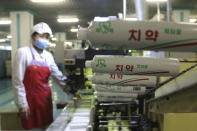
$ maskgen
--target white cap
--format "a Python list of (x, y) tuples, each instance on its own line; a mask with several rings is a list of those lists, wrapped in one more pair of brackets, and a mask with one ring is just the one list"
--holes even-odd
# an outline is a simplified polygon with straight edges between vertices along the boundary
[(92, 68), (92, 61), (86, 61), (85, 63), (85, 67), (88, 68)]
[(78, 31), (77, 36), (78, 40), (87, 40), (87, 35), (88, 29), (86, 28), (80, 28)]
[(32, 33), (36, 32), (40, 34), (49, 33), (51, 35), (52, 35), (52, 31), (50, 27), (48, 26), (49, 25), (43, 22), (36, 24), (33, 28), (33, 32)]
[(89, 75), (88, 78), (88, 80), (92, 81), (93, 75)]

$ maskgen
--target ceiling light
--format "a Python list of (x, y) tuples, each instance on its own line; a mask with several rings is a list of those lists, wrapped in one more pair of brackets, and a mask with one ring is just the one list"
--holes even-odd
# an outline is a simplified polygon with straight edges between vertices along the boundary
[(6, 25), (11, 24), (11, 20), (0, 20), (0, 24), (2, 25)]
[(95, 16), (94, 21), (99, 22), (109, 21), (109, 18), (107, 17), (96, 17)]
[(52, 3), (65, 1), (63, 0), (31, 0), (32, 2), (41, 3)]
[(0, 39), (0, 42), (6, 42), (6, 39)]
[(193, 23), (197, 22), (197, 19), (189, 19), (189, 22)]
[(125, 20), (130, 21), (137, 21), (137, 18), (125, 18)]
[(7, 35), (7, 38), (10, 39), (13, 37), (11, 35)]
[(72, 29), (69, 31), (74, 32), (78, 32), (78, 29)]
[(57, 39), (53, 37), (52, 40), (52, 41), (56, 41)]
[(72, 22), (78, 22), (80, 20), (77, 18), (58, 18), (57, 21), (61, 23), (64, 23), (69, 22), (67, 23)]
[(148, 2), (167, 2), (169, 0), (145, 0)]

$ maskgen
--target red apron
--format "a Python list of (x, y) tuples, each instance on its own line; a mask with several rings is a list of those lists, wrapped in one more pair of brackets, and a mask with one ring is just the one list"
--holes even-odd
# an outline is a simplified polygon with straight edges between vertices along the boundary
[(33, 53), (31, 48), (30, 48), (32, 55), (33, 59), (30, 64), (27, 68), (25, 74), (24, 81), (23, 81), (25, 88), (26, 92), (26, 96), (30, 111), (30, 114), (27, 121), (21, 118), (23, 128), (25, 129), (40, 128), (41, 128), (48, 125), (52, 123), (53, 119), (53, 108), (52, 103), (51, 90), (48, 84), (48, 80), (50, 75), (50, 71), (46, 61), (44, 62), (36, 61)]

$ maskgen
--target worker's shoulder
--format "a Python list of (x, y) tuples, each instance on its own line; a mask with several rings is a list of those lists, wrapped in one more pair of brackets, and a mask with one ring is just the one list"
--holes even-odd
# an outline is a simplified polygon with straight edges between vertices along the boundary
[(25, 53), (30, 50), (30, 47), (28, 46), (24, 47), (22, 47), (17, 50), (18, 53)]

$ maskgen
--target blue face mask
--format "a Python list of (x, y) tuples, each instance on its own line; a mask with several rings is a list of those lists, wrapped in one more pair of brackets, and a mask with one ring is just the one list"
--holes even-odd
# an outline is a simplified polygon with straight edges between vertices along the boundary
[(42, 50), (48, 47), (49, 43), (49, 41), (45, 39), (40, 38), (38, 39), (34, 42), (34, 45), (38, 48)]

